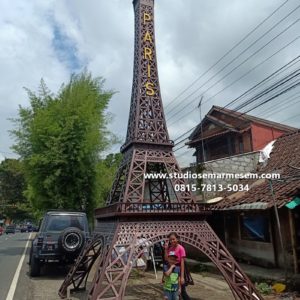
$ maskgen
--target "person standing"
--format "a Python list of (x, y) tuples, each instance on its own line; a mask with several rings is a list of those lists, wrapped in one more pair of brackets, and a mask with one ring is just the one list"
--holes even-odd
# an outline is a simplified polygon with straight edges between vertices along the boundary
[(166, 262), (164, 263), (163, 268), (163, 279), (164, 299), (167, 300), (178, 300), (179, 295), (180, 291), (180, 268), (177, 264), (177, 257), (175, 253), (175, 252), (170, 251)]
[(186, 252), (183, 246), (179, 243), (180, 239), (178, 234), (175, 232), (171, 232), (168, 236), (168, 243), (165, 243), (164, 248), (165, 249), (164, 254), (164, 260), (167, 261), (170, 252), (174, 252), (177, 258), (177, 264), (180, 268), (180, 276), (181, 294), (181, 298), (184, 300), (191, 300), (191, 299), (187, 293), (186, 288), (185, 276), (184, 276), (186, 271), (185, 268), (185, 264)]

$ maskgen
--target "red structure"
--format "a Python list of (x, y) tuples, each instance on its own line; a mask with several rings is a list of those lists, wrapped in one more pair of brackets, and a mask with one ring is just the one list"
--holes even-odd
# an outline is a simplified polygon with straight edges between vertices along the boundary
[(196, 203), (184, 180), (175, 176), (162, 178), (157, 177), (149, 178), (144, 175), (171, 174), (180, 174), (180, 169), (172, 151), (173, 143), (169, 138), (166, 126), (160, 92), (157, 69), (154, 28), (154, 0), (134, 0), (135, 22), (135, 48), (133, 86), (129, 121), (126, 141), (120, 150), (123, 154), (123, 160), (117, 173), (106, 207), (97, 209), (95, 213), (96, 221), (96, 226), (94, 235), (82, 252), (75, 265), (70, 271), (59, 291), (61, 298), (66, 297), (68, 285), (73, 285), (73, 289), (85, 288), (87, 277), (95, 260), (99, 257), (97, 269), (88, 298), (93, 300), (108, 299), (123, 299), (129, 274), (137, 259), (147, 245), (166, 240), (169, 233), (175, 231), (181, 236), (182, 242), (190, 245), (203, 252), (216, 264), (231, 288), (236, 299), (262, 299), (252, 284), (205, 220), (205, 216), (209, 213), (203, 205)]

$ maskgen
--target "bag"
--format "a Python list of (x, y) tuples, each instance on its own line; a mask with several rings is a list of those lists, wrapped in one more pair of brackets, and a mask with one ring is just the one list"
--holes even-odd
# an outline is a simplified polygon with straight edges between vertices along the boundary
[(185, 284), (186, 286), (190, 285), (194, 285), (194, 282), (189, 270), (188, 269), (186, 261), (184, 261), (184, 278)]

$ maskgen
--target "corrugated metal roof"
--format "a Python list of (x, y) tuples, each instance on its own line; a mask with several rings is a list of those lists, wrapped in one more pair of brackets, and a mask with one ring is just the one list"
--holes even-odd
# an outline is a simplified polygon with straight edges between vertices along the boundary
[[(270, 173), (277, 173), (281, 174), (281, 180), (272, 180), (272, 183), (277, 206), (282, 207), (294, 198), (295, 196), (300, 195), (300, 171), (289, 166), (300, 167), (300, 129), (299, 131), (279, 137), (274, 144), (273, 150), (266, 166), (261, 166), (257, 174)], [(241, 184), (249, 184), (249, 191), (224, 194), (224, 199), (216, 204), (212, 205), (212, 209), (220, 210), (239, 209), (265, 209), (274, 205), (271, 191), (269, 181), (265, 179), (240, 181)], [(262, 203), (262, 206), (257, 206), (257, 203)]]
[(224, 208), (224, 210), (251, 210), (255, 209), (262, 210), (267, 209), (269, 206), (269, 204), (264, 202), (255, 202), (253, 203), (247, 203), (235, 205), (227, 208)]

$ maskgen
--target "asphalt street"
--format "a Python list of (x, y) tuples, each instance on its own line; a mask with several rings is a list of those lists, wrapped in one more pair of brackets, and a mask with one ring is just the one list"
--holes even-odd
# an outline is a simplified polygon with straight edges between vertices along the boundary
[(15, 274), (19, 263), (24, 251), (27, 242), (29, 238), (30, 233), (18, 233), (5, 235), (0, 236), (0, 300), (6, 300), (7, 296), (9, 290)]

